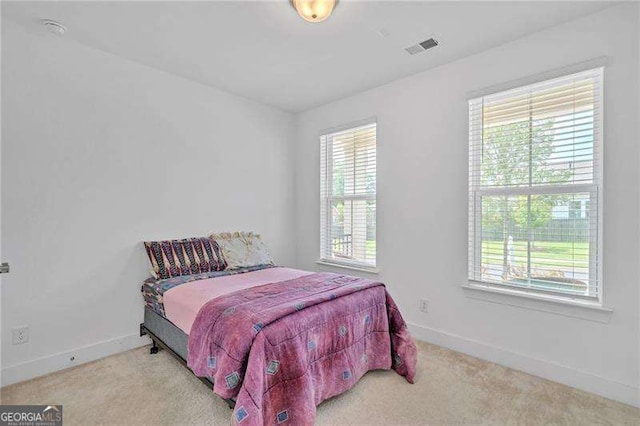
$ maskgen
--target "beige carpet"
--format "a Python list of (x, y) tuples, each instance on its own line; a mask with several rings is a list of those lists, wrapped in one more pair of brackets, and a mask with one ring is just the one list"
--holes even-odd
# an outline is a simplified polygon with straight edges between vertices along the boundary
[[(351, 391), (323, 403), (318, 409), (317, 424), (385, 424), (565, 424), (578, 425), (601, 424), (640, 424), (640, 410), (635, 408), (429, 344), (418, 342), (419, 352), (417, 383), (412, 385), (391, 371), (369, 372)], [(131, 425), (144, 424), (207, 424), (222, 425), (229, 424), (231, 411), (223, 401), (214, 395), (197, 379), (165, 351), (151, 357), (146, 347), (119, 354), (94, 362), (1, 389), (0, 398), (3, 404), (63, 404), (64, 425), (114, 424)]]

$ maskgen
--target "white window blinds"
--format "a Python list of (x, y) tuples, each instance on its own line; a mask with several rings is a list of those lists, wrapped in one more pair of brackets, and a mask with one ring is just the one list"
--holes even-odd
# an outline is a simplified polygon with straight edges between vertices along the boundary
[(332, 133), (321, 135), (321, 218), (320, 253), (321, 261), (345, 264), (358, 267), (375, 267), (376, 263), (376, 124), (372, 123)]
[(469, 278), (472, 284), (493, 286), (568, 298), (601, 301), (601, 214), (602, 182), (602, 90), (603, 68), (591, 70), (469, 100), (470, 175), (469, 180)]

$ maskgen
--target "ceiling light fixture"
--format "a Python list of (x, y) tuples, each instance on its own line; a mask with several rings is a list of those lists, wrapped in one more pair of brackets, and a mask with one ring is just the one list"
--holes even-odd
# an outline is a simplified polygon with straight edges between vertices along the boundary
[(302, 18), (307, 21), (315, 23), (324, 21), (330, 16), (338, 1), (339, 0), (290, 0), (291, 4)]

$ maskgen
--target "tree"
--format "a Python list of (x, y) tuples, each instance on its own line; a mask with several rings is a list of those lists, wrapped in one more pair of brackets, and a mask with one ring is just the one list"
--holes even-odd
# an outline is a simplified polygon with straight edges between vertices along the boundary
[[(548, 163), (554, 148), (553, 143), (554, 133), (552, 119), (537, 121), (533, 127), (530, 121), (526, 120), (498, 125), (490, 125), (483, 130), (481, 184), (485, 187), (505, 187), (510, 188), (527, 187), (531, 184), (562, 183), (570, 180), (572, 171), (566, 168), (554, 168)], [(483, 227), (502, 223), (503, 247), (503, 275), (507, 274), (509, 268), (508, 247), (509, 228), (512, 224), (529, 231), (529, 241), (533, 242), (533, 230), (543, 226), (551, 219), (552, 208), (563, 199), (561, 195), (523, 195), (483, 196)]]
[(531, 202), (530, 207), (528, 197), (521, 197), (516, 204), (513, 213), (513, 219), (516, 224), (522, 228), (528, 229), (530, 233), (528, 238), (533, 248), (534, 242), (535, 229), (541, 228), (548, 223), (552, 216), (552, 208), (560, 201), (564, 201), (565, 197), (562, 195), (536, 195), (531, 197)]

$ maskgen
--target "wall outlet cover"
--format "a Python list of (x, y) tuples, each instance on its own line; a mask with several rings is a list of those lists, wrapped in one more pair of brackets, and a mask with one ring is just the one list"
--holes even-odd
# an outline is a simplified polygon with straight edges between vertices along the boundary
[(28, 342), (29, 340), (29, 327), (27, 326), (23, 326), (12, 329), (12, 341), (13, 345), (23, 344)]

